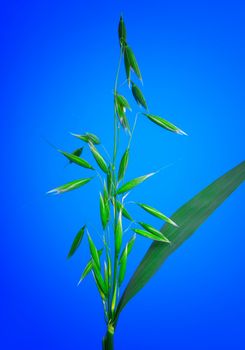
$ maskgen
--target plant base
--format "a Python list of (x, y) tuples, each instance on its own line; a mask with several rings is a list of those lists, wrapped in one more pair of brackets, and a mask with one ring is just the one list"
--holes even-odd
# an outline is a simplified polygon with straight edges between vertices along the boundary
[(109, 328), (108, 328), (107, 332), (103, 338), (102, 347), (103, 350), (114, 350), (114, 328), (113, 330)]

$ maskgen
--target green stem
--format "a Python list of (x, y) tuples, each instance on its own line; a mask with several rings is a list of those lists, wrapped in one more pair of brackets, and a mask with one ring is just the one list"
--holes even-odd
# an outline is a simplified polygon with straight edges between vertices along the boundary
[(114, 332), (115, 331), (111, 332), (108, 327), (108, 329), (103, 339), (102, 345), (102, 349), (105, 350), (114, 350)]
[[(113, 161), (112, 166), (115, 189), (116, 189), (116, 158), (117, 154), (118, 142), (119, 137), (118, 128), (117, 113), (116, 108), (115, 97), (117, 92), (119, 75), (120, 71), (121, 63), (123, 55), (123, 48), (121, 48), (120, 53), (119, 61), (116, 75), (114, 89), (114, 142)], [(117, 273), (118, 257), (115, 250), (114, 260), (113, 277), (112, 294), (113, 296), (116, 287), (117, 281)], [(114, 209), (114, 233), (115, 231), (117, 220), (117, 209), (116, 205), (117, 197), (116, 191), (115, 191), (113, 195)]]
[[(113, 170), (115, 170), (116, 157), (117, 153), (117, 146), (118, 124), (116, 112), (115, 99), (114, 102), (114, 143), (113, 160)], [(118, 82), (119, 77), (120, 69), (123, 53), (123, 49), (121, 47), (119, 61), (116, 75), (114, 87), (114, 99), (115, 97), (117, 92)]]

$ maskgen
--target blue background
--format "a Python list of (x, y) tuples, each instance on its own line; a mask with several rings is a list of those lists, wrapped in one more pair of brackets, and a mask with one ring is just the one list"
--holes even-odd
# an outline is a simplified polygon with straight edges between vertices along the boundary
[[(105, 330), (102, 308), (91, 276), (77, 289), (76, 284), (88, 257), (88, 251), (86, 243), (71, 261), (66, 261), (66, 255), (75, 234), (82, 224), (87, 222), (94, 237), (100, 228), (96, 181), (81, 189), (62, 196), (48, 197), (46, 191), (73, 179), (89, 174), (75, 166), (66, 167), (66, 162), (44, 140), (48, 140), (64, 150), (71, 151), (81, 144), (67, 132), (93, 132), (99, 135), (107, 148), (112, 150), (113, 118), (112, 91), (119, 52), (117, 30), (119, 16), (123, 11), (128, 31), (128, 39), (138, 59), (144, 80), (143, 90), (151, 112), (165, 117), (187, 131), (190, 137), (182, 137), (164, 131), (140, 116), (132, 146), (132, 161), (129, 166), (128, 179), (166, 166), (158, 175), (136, 189), (129, 199), (149, 202), (169, 215), (209, 183), (244, 159), (245, 95), (244, 85), (245, 71), (245, 10), (243, 1), (137, 1), (17, 1), (1, 1), (1, 138), (2, 177), (1, 184), (1, 250), (0, 349), (100, 349), (102, 336)], [(244, 186), (241, 186), (210, 218), (166, 263), (160, 271), (122, 313), (116, 334), (116, 349), (244, 349), (245, 289), (245, 263)], [(128, 276), (132, 273), (150, 244), (143, 238), (139, 238), (129, 263)], [(130, 212), (147, 220), (148, 216), (138, 211), (131, 205)], [(138, 111), (125, 85), (121, 90)], [(86, 151), (86, 159), (93, 161)], [(158, 219), (151, 224), (160, 225)], [(119, 81), (124, 80), (123, 70)]]

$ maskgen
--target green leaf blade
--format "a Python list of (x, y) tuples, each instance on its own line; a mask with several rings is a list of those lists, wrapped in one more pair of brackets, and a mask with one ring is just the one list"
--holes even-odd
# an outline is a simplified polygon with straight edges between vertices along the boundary
[(200, 192), (180, 208), (175, 213), (172, 217), (173, 220), (178, 222), (180, 227), (176, 228), (173, 226), (165, 225), (160, 231), (171, 241), (170, 245), (154, 242), (150, 247), (135, 272), (126, 288), (124, 293), (121, 298), (117, 309), (114, 321), (116, 323), (122, 310), (126, 305), (145, 285), (152, 277), (162, 265), (167, 258), (184, 242), (188, 239), (209, 216), (224, 202), (226, 198), (244, 182), (245, 178), (245, 161), (244, 161), (226, 173)]

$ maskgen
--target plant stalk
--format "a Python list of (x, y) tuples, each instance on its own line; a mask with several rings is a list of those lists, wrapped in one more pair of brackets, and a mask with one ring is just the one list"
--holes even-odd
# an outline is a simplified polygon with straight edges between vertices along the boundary
[[(115, 97), (117, 92), (119, 75), (123, 53), (123, 49), (121, 47), (117, 71), (115, 80), (114, 89), (114, 142), (113, 161), (112, 166), (114, 182), (116, 188), (116, 160), (118, 144), (119, 134), (117, 116)], [(112, 295), (114, 294), (114, 291), (116, 287), (117, 281), (117, 273), (118, 261), (118, 257), (116, 253), (116, 249), (115, 248), (114, 263), (113, 274)], [(117, 220), (117, 208), (116, 204), (117, 198), (116, 190), (113, 195), (114, 209), (114, 233), (116, 228)], [(111, 310), (112, 314), (115, 310)]]
[(105, 350), (114, 350), (114, 329), (109, 327), (108, 325), (108, 329), (104, 337), (103, 338), (102, 345), (102, 349)]

